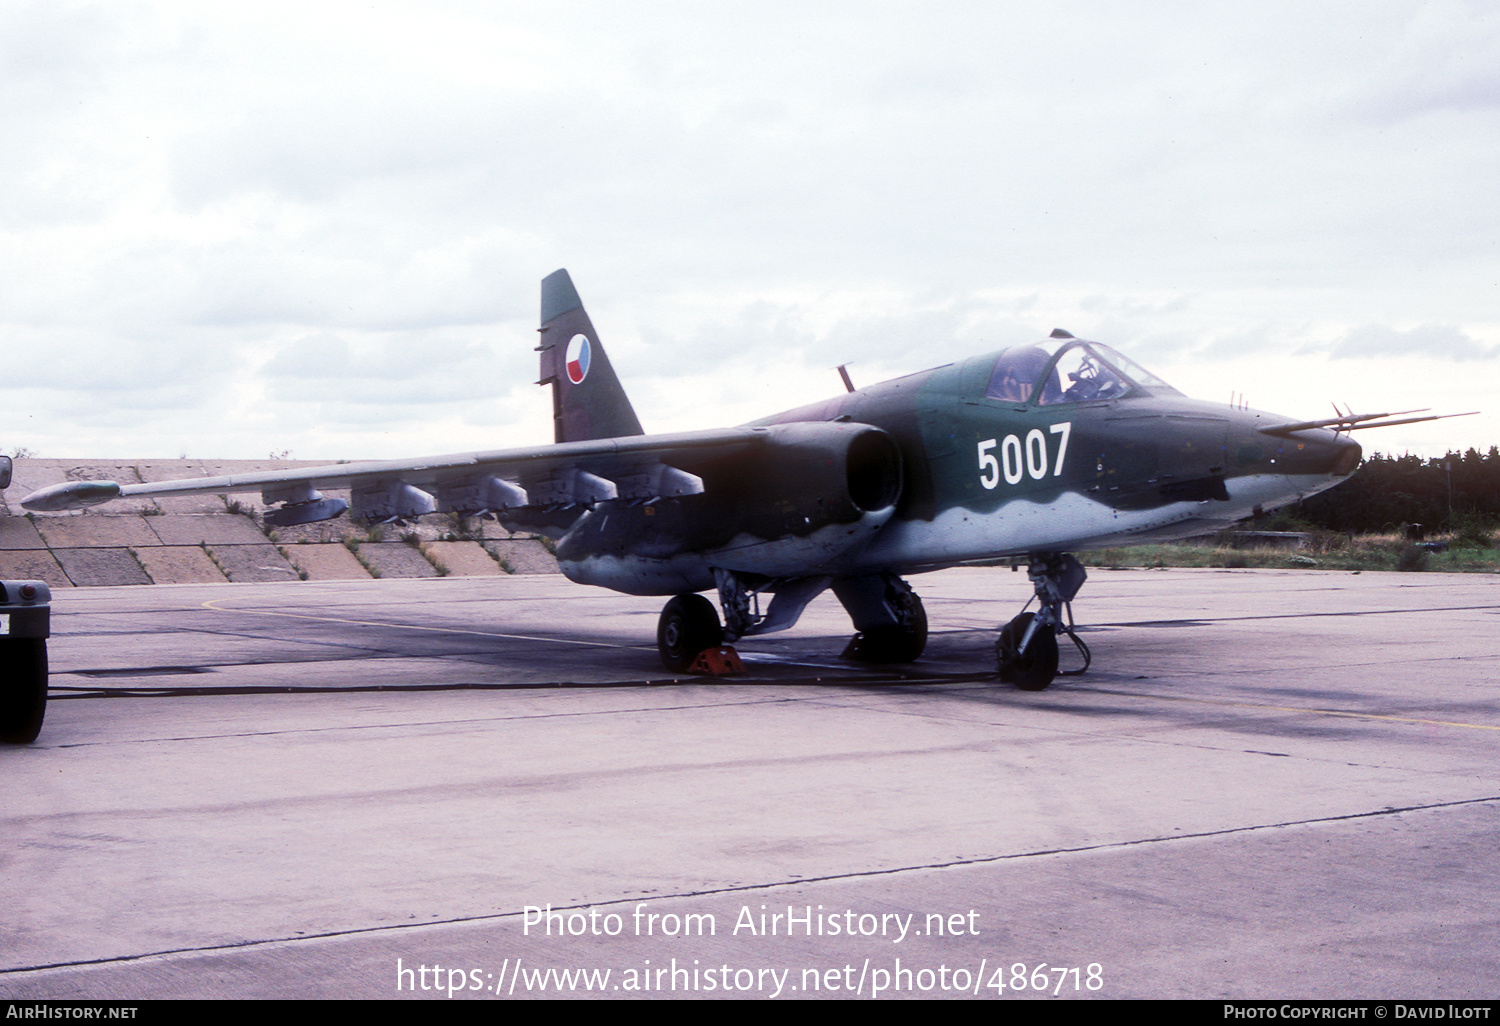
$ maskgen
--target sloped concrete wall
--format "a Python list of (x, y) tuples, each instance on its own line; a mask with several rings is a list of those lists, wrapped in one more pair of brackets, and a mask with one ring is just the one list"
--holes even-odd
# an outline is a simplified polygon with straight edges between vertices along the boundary
[[(493, 522), (463, 523), (436, 515), (409, 527), (363, 529), (344, 517), (318, 524), (264, 530), (259, 493), (124, 500), (81, 512), (29, 514), (20, 509), (19, 500), (35, 489), (68, 480), (111, 480), (135, 483), (293, 468), (333, 461), (178, 461), (118, 462), (18, 458), (12, 485), (0, 499), (0, 577), (43, 580), (53, 587), (213, 582), (368, 579), (372, 577), (491, 576), (503, 573), (556, 573), (556, 562), (538, 539), (511, 535)], [(328, 494), (347, 499), (347, 494), (332, 490)]]

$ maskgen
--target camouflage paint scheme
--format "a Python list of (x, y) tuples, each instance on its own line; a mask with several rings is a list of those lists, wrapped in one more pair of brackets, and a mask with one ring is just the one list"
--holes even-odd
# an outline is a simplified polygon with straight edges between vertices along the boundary
[[(1360, 447), (1338, 432), (1316, 428), (1289, 438), (1268, 436), (1261, 429), (1286, 424), (1286, 418), (1190, 399), (1163, 383), (1131, 384), (1119, 397), (1047, 404), (989, 398), (985, 391), (1000, 355), (993, 353), (869, 387), (755, 422), (756, 427), (816, 426), (804, 455), (783, 444), (753, 452), (673, 456), (672, 464), (703, 479), (704, 492), (642, 507), (598, 509), (577, 522), (558, 546), (565, 572), (576, 580), (646, 595), (711, 589), (714, 566), (766, 577), (917, 572), (1046, 552), (1080, 551), (1135, 540), (1164, 540), (1206, 533), (1337, 484), (1359, 464)], [(835, 445), (820, 455), (815, 443), (834, 429), (857, 431), (866, 426), (880, 429), (894, 443), (900, 459), (869, 471), (889, 475), (888, 488), (865, 490), (896, 499), (891, 509), (876, 501), (856, 502), (836, 487), (842, 450)], [(1102, 346), (1069, 338), (1048, 361), (1062, 359), (1067, 348), (1128, 363)]]
[[(1367, 416), (1297, 424), (1262, 412), (1190, 399), (1108, 348), (1055, 330), (1051, 339), (888, 381), (734, 429), (646, 436), (566, 270), (543, 280), (539, 383), (553, 386), (555, 445), (136, 485), (76, 481), (41, 490), (22, 502), (29, 510), (76, 508), (120, 497), (257, 490), (279, 504), (265, 519), (276, 526), (327, 519), (344, 511), (343, 500), (323, 499), (318, 487), (350, 487), (353, 517), (369, 523), (399, 521), (434, 512), (492, 516), (514, 530), (541, 531), (557, 539), (558, 564), (570, 579), (634, 594), (671, 596), (657, 636), (666, 663), (681, 670), (699, 646), (790, 627), (813, 597), (831, 587), (859, 631), (846, 655), (882, 661), (916, 659), (926, 641), (926, 614), (902, 574), (1028, 558), (1043, 606), (1036, 625), (1072, 634), (1057, 612), (1083, 582), (1082, 568), (1061, 554), (1133, 541), (1198, 535), (1332, 486), (1356, 468), (1361, 449), (1344, 434)], [(1010, 647), (1024, 655), (1037, 629), (1022, 615)], [(726, 626), (697, 592), (718, 588)], [(759, 611), (760, 595), (772, 596), (769, 610)]]

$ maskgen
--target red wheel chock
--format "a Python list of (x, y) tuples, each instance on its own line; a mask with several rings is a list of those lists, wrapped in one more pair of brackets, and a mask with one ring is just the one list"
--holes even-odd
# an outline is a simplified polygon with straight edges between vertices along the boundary
[(735, 648), (728, 646), (704, 649), (688, 669), (689, 673), (703, 675), (721, 676), (746, 672)]

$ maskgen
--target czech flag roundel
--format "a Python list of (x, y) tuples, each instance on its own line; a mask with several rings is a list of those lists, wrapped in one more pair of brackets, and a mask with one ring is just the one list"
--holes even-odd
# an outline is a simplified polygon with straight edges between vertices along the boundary
[(568, 344), (565, 357), (566, 370), (570, 381), (575, 385), (581, 384), (585, 379), (589, 370), (591, 359), (591, 347), (588, 339), (583, 333), (573, 335)]

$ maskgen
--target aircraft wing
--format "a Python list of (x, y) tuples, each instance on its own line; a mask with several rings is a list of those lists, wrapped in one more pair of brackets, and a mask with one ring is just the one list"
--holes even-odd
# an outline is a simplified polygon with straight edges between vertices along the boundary
[(43, 488), (24, 498), (21, 506), (32, 511), (58, 511), (95, 505), (118, 498), (259, 491), (267, 504), (281, 504), (265, 514), (268, 525), (285, 526), (333, 518), (350, 507), (341, 500), (323, 498), (319, 488), (350, 488), (353, 517), (374, 524), (440, 511), (464, 515), (564, 509), (612, 499), (649, 501), (703, 492), (702, 479), (674, 464), (692, 465), (759, 447), (770, 441), (774, 432), (764, 427), (741, 427), (718, 430), (569, 441), (533, 447), (463, 453), (405, 460), (361, 462), (149, 483), (122, 484), (109, 481), (71, 481)]

